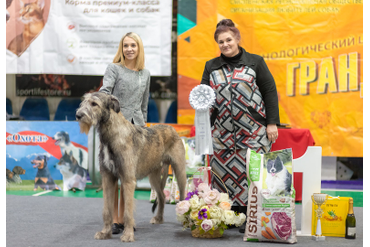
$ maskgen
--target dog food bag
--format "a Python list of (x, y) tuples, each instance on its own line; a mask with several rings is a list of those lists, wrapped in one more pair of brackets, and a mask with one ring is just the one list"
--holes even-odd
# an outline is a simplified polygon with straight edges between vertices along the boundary
[(165, 199), (165, 203), (169, 204), (170, 202), (171, 187), (172, 185), (173, 177), (172, 175), (168, 175), (164, 189)]
[(259, 154), (249, 148), (246, 157), (246, 171), (249, 190), (248, 199), (246, 230), (243, 240), (248, 241), (259, 242), (263, 241), (268, 242), (293, 243), (297, 242), (296, 234), (295, 211), (295, 191), (293, 187), (292, 164), (292, 149), (286, 149), (272, 152), (265, 154)]
[[(321, 207), (323, 211), (321, 220), (321, 230), (323, 236), (338, 237), (345, 237), (346, 223), (346, 218), (348, 213), (349, 205), (349, 199), (352, 197), (334, 197), (329, 195), (327, 201)], [(317, 219), (316, 210), (319, 207), (312, 202), (312, 227), (311, 231), (312, 235), (315, 235), (317, 224)]]
[(175, 175), (174, 174), (173, 179), (171, 186), (170, 203), (171, 204), (177, 204), (175, 203), (179, 202), (180, 196), (179, 188), (178, 185), (177, 180)]

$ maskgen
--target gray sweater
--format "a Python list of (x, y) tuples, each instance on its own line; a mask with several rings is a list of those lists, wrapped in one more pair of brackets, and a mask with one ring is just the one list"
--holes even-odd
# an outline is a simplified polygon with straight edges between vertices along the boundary
[(150, 70), (144, 69), (140, 71), (134, 71), (127, 68), (118, 63), (110, 63), (105, 72), (103, 80), (103, 85), (99, 91), (116, 96), (120, 103), (121, 111), (126, 120), (131, 121), (133, 120), (136, 125), (144, 126), (147, 119), (147, 112), (149, 97), (150, 75)]

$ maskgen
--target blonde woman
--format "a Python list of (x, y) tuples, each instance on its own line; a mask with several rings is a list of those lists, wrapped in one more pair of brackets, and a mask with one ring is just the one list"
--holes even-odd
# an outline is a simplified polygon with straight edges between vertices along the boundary
[[(150, 74), (148, 70), (144, 68), (145, 61), (143, 44), (140, 36), (133, 32), (129, 32), (122, 37), (119, 44), (118, 50), (113, 60), (113, 63), (109, 64), (104, 75), (103, 84), (99, 91), (116, 96), (120, 103), (121, 111), (125, 119), (136, 125), (145, 126), (147, 119), (147, 112), (149, 96)], [(120, 234), (124, 229), (124, 197), (122, 188), (120, 191), (120, 200), (118, 200), (118, 180), (116, 186), (116, 190), (114, 204), (114, 210), (112, 230), (112, 234)]]

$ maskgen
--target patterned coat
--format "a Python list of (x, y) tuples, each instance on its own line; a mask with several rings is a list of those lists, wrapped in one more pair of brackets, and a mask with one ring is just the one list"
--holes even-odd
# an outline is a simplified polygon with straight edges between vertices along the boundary
[(280, 124), (277, 92), (275, 82), (263, 58), (260, 56), (246, 52), (242, 47), (242, 54), (237, 67), (232, 70), (230, 65), (225, 62), (221, 56), (213, 59), (206, 63), (201, 83), (211, 86), (216, 93), (216, 102), (211, 112), (213, 144), (215, 149), (245, 149), (250, 148), (258, 152), (268, 152), (271, 147), (271, 143), (268, 139), (266, 133), (266, 128), (267, 124)]

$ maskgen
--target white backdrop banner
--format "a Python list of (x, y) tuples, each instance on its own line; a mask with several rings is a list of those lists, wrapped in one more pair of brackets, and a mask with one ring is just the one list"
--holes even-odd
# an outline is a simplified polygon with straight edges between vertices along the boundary
[(172, 19), (172, 0), (129, 0), (125, 1), (61, 0), (7, 0), (6, 47), (6, 73), (11, 74), (61, 74), (84, 75), (103, 75), (108, 64), (112, 62), (118, 48), (118, 44), (122, 36), (128, 32), (135, 32), (142, 38), (145, 52), (146, 68), (150, 71), (152, 76), (171, 76), (171, 41)]

